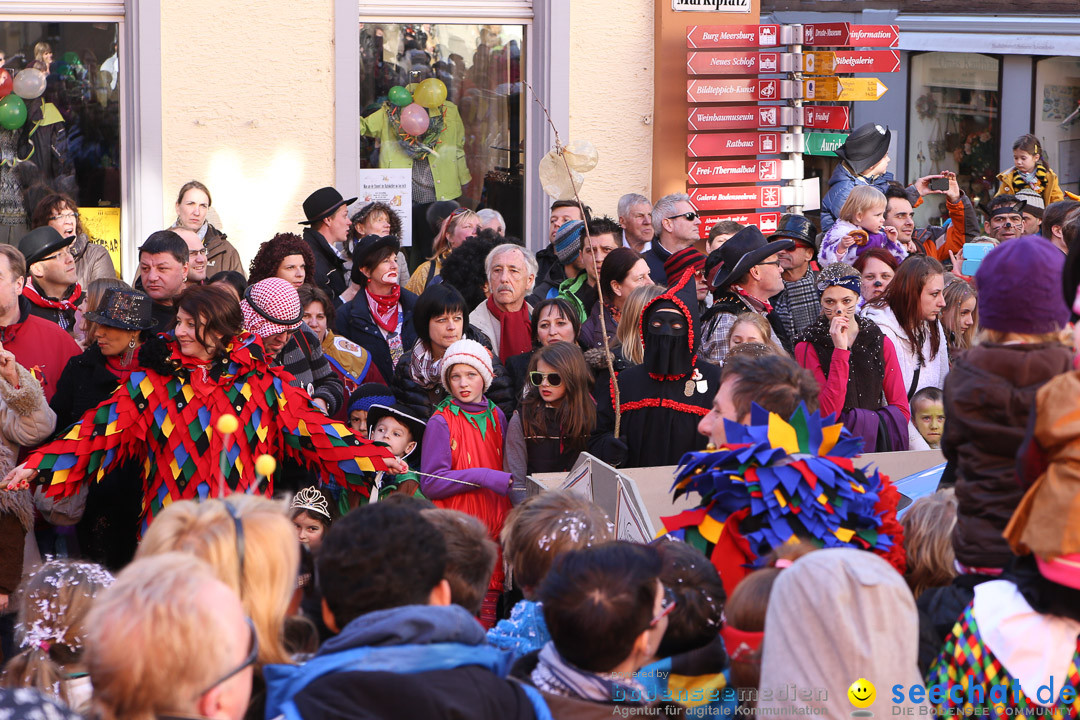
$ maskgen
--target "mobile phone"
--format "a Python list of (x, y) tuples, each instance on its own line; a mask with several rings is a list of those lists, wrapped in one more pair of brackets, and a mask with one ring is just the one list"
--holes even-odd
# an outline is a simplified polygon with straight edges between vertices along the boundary
[(929, 180), (929, 189), (932, 191), (947, 191), (949, 188), (949, 179), (946, 177), (936, 177)]
[(974, 276), (986, 256), (995, 246), (991, 243), (977, 242), (964, 244), (963, 249), (964, 259), (960, 271), (963, 275), (970, 277)]

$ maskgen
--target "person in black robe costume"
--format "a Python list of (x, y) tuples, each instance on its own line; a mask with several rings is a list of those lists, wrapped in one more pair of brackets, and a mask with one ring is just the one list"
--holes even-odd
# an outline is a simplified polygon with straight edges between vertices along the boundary
[(590, 441), (590, 453), (601, 457), (625, 459), (618, 465), (625, 467), (676, 465), (686, 452), (705, 449), (708, 439), (697, 432), (697, 424), (708, 413), (720, 385), (721, 369), (697, 357), (699, 326), (695, 285), (692, 272), (688, 271), (669, 290), (646, 305), (639, 323), (644, 349), (644, 362), (617, 373), (616, 379), (621, 405), (620, 438), (614, 435), (615, 417), (611, 381), (603, 377), (597, 381), (597, 427)]

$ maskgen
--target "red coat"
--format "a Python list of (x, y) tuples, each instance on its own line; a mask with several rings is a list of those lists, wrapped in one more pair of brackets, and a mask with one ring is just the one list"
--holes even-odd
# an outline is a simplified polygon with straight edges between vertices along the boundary
[(19, 296), (20, 319), (17, 323), (0, 328), (0, 341), (5, 349), (13, 353), (17, 361), (29, 370), (42, 385), (47, 401), (51, 401), (59, 378), (71, 358), (81, 354), (82, 350), (69, 334), (53, 323), (30, 314), (30, 303), (25, 297)]

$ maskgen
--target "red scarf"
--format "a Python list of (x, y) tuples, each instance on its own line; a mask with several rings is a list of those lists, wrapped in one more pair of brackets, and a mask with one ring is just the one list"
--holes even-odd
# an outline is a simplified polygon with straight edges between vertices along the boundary
[(756, 305), (760, 306), (762, 314), (768, 314), (772, 312), (773, 308), (771, 304), (767, 300), (763, 300), (753, 295), (739, 285), (731, 285), (732, 289), (739, 295), (750, 301), (752, 305)]
[(67, 311), (75, 311), (82, 298), (83, 292), (81, 287), (77, 282), (72, 286), (72, 290), (67, 299), (53, 299), (40, 294), (33, 282), (27, 282), (24, 286), (23, 295), (27, 297), (29, 301), (39, 307), (44, 307)]
[(367, 296), (369, 308), (378, 326), (383, 330), (389, 333), (396, 332), (399, 320), (400, 285), (394, 284), (389, 295), (379, 295), (372, 293), (370, 289), (365, 290)]
[(532, 350), (531, 324), (528, 304), (524, 302), (518, 312), (507, 312), (498, 307), (490, 295), (486, 302), (487, 307), (492, 316), (499, 321), (500, 328), (499, 358), (504, 364), (509, 357)]

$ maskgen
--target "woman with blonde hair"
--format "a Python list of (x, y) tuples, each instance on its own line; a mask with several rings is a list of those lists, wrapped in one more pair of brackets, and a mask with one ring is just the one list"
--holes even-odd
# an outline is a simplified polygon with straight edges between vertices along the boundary
[(734, 346), (745, 343), (756, 343), (764, 345), (773, 345), (777, 342), (773, 338), (772, 328), (765, 316), (755, 312), (745, 312), (738, 315), (730, 331), (728, 352)]
[(626, 365), (637, 365), (643, 362), (644, 349), (639, 330), (640, 317), (646, 304), (660, 295), (665, 291), (664, 287), (656, 285), (649, 285), (640, 287), (632, 291), (628, 297), (623, 308), (623, 317), (632, 318), (632, 322), (620, 322), (616, 336), (623, 359)]
[(223, 500), (192, 501), (188, 500), (173, 503), (160, 514), (146, 534), (139, 548), (136, 559), (174, 551), (189, 553), (207, 562), (217, 577), (240, 596), (244, 609), (254, 626), (259, 646), (249, 718), (255, 709), (262, 716), (261, 706), (265, 701), (265, 685), (261, 670), (268, 664), (288, 664), (293, 661), (285, 645), (284, 626), (296, 590), (300, 553), (295, 531), (284, 504), (265, 498), (243, 494), (234, 494)]
[(943, 296), (946, 304), (941, 317), (941, 321), (946, 333), (950, 361), (954, 361), (957, 355), (973, 346), (978, 326), (978, 318), (977, 295), (972, 285), (960, 279), (956, 279), (945, 286)]
[(411, 292), (419, 295), (440, 276), (442, 264), (453, 250), (461, 245), (467, 239), (475, 235), (480, 225), (480, 220), (476, 213), (467, 208), (457, 208), (443, 222), (439, 232), (433, 242), (433, 254), (426, 262), (422, 263), (410, 277), (408, 282), (404, 287)]
[(86, 617), (98, 592), (112, 585), (114, 578), (109, 572), (97, 564), (79, 561), (53, 560), (44, 565), (28, 579), (20, 594), (18, 629), (21, 651), (9, 660), (4, 670), (0, 685), (12, 688), (33, 688), (55, 697), (75, 711), (82, 714), (89, 709), (93, 689), (83, 663), (82, 654), (88, 629)]

